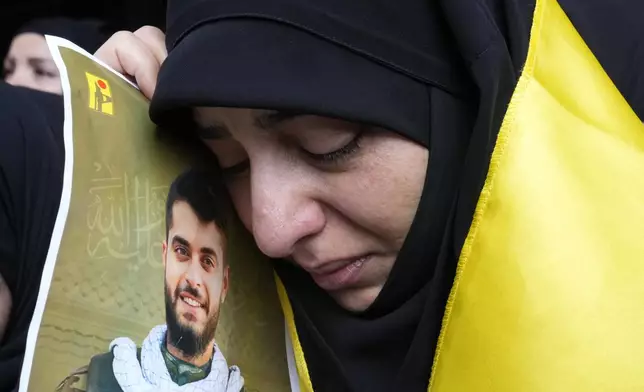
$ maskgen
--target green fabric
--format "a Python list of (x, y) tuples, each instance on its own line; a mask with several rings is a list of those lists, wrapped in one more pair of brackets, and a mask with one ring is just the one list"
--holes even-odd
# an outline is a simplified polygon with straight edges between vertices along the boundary
[[(66, 389), (61, 389), (61, 392), (123, 392), (113, 373), (112, 365), (114, 358), (112, 351), (106, 353), (100, 354), (93, 357), (86, 369), (80, 371), (73, 374), (66, 380), (65, 385)], [(137, 358), (140, 363), (141, 355), (141, 349), (137, 347)]]
[(161, 344), (161, 352), (165, 361), (166, 366), (173, 382), (180, 386), (193, 382), (201, 380), (207, 377), (211, 370), (212, 358), (203, 366), (199, 367), (184, 361), (172, 355), (167, 349), (165, 339)]

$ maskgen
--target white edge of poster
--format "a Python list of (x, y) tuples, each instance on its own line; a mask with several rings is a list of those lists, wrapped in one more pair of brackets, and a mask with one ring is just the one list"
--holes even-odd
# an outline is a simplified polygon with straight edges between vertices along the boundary
[[(27, 392), (29, 384), (39, 329), (43, 316), (59, 250), (70, 205), (71, 198), (74, 156), (73, 141), (73, 124), (71, 94), (71, 86), (67, 69), (58, 48), (68, 48), (87, 57), (119, 77), (138, 91), (138, 86), (103, 62), (72, 42), (59, 37), (47, 35), (45, 37), (51, 54), (60, 74), (64, 103), (64, 139), (65, 155), (63, 185), (60, 204), (43, 270), (36, 304), (33, 317), (30, 323), (21, 373), (19, 383), (19, 392)], [(290, 334), (285, 322), (285, 339), (289, 378), (292, 392), (300, 392), (299, 381)]]
[(60, 74), (64, 103), (64, 138), (65, 156), (63, 180), (61, 199), (51, 239), (43, 270), (33, 317), (30, 323), (21, 373), (19, 383), (19, 392), (27, 392), (29, 384), (38, 334), (45, 308), (50, 287), (70, 205), (71, 198), (74, 160), (72, 103), (71, 98), (71, 86), (67, 69), (58, 48), (68, 48), (90, 59), (115, 74), (134, 88), (139, 89), (136, 85), (119, 73), (83, 49), (68, 40), (58, 37), (47, 35), (45, 37), (51, 54)]
[(285, 342), (288, 368), (290, 384), (291, 388), (291, 392), (300, 392), (299, 378), (296, 365), (295, 360), (293, 345), (290, 334), (288, 328), (286, 321), (284, 324), (285, 336)]

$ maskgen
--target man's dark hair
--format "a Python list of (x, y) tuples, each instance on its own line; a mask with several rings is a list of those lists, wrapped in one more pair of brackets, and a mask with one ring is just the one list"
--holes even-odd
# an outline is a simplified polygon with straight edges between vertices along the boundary
[(174, 204), (179, 201), (184, 201), (190, 206), (202, 223), (214, 222), (217, 227), (225, 234), (227, 233), (232, 207), (221, 177), (218, 171), (213, 171), (199, 170), (194, 168), (186, 171), (179, 175), (171, 184), (166, 203), (166, 239), (172, 224), (173, 217), (172, 213)]

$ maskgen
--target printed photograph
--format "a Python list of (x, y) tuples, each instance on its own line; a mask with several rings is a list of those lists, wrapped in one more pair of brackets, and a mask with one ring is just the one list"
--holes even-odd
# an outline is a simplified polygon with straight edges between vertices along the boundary
[(270, 262), (258, 251), (238, 221), (216, 168), (191, 166), (188, 153), (161, 139), (148, 117), (148, 101), (127, 81), (69, 43), (58, 41), (53, 58), (64, 67), (61, 73), (65, 103), (66, 172), (62, 200), (40, 288), (36, 310), (29, 333), (19, 391), (105, 392), (118, 391), (221, 391), (270, 392), (291, 391), (284, 319)]
[(215, 340), (215, 334), (219, 320), (220, 310), (226, 298), (229, 286), (229, 266), (226, 259), (227, 241), (226, 228), (230, 213), (227, 203), (222, 201), (226, 196), (216, 183), (219, 179), (212, 173), (201, 173), (195, 170), (187, 170), (172, 183), (167, 197), (165, 218), (166, 238), (161, 245), (165, 279), (163, 286), (165, 298), (165, 324), (153, 327), (141, 345), (126, 337), (118, 337), (110, 343), (108, 352), (94, 356), (88, 365), (74, 371), (56, 388), (57, 392), (94, 391), (146, 391), (156, 387), (165, 390), (173, 383), (179, 386), (191, 384), (195, 391), (226, 391), (235, 392), (243, 390), (244, 380), (237, 366), (229, 366)]

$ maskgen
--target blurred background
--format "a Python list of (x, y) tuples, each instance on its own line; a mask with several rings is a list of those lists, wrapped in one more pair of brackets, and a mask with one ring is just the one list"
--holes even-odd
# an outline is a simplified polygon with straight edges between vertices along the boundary
[(164, 30), (165, 9), (167, 0), (95, 0), (91, 1), (71, 0), (0, 0), (0, 53), (2, 61), (2, 80), (8, 84), (60, 95), (62, 91), (60, 76), (49, 51), (44, 37), (48, 34), (64, 38), (73, 42), (88, 52), (93, 54), (114, 32), (121, 30), (134, 31), (145, 25), (151, 25)]
[(144, 25), (152, 25), (163, 29), (164, 25), (166, 0), (93, 0), (88, 1), (74, 0), (0, 0), (0, 52), (3, 58), (5, 57), (15, 32), (26, 23), (36, 18), (63, 17), (100, 19), (106, 23), (111, 30), (134, 30)]

